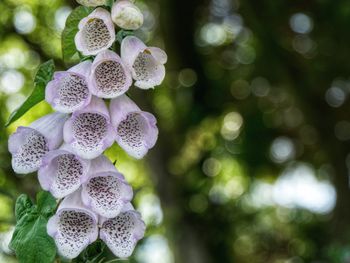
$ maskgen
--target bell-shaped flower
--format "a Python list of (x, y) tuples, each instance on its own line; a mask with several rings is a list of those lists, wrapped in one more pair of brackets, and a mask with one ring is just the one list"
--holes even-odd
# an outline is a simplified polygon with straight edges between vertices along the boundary
[(120, 0), (115, 2), (112, 8), (111, 13), (112, 19), (114, 23), (118, 26), (123, 29), (130, 30), (135, 30), (141, 27), (143, 23), (144, 19), (143, 20), (143, 15), (139, 8), (129, 0)]
[(91, 166), (89, 172), (89, 178), (87, 182), (82, 185), (82, 199), (84, 204), (93, 211), (102, 216), (108, 218), (116, 217), (125, 205), (132, 200), (133, 194), (132, 188), (125, 180), (124, 176), (120, 173), (117, 170), (110, 160), (103, 155), (91, 161)]
[(78, 189), (88, 178), (88, 172), (90, 165), (90, 161), (81, 158), (73, 153), (73, 152), (69, 145), (64, 144), (60, 149), (55, 150), (51, 151), (44, 156), (42, 160), (42, 165), (39, 169), (38, 174), (38, 178), (41, 186), (44, 190), (48, 191), (56, 198), (62, 198), (72, 193)]
[(123, 39), (121, 46), (121, 57), (123, 61), (127, 67), (132, 73), (133, 79), (136, 81), (134, 85), (142, 89), (148, 89), (161, 84), (165, 76), (165, 69), (164, 65), (167, 60), (167, 56), (165, 52), (159, 48), (155, 47), (147, 47), (141, 40), (134, 36), (128, 36)]
[(63, 134), (65, 142), (70, 145), (75, 153), (82, 158), (87, 159), (92, 159), (98, 156), (106, 149), (112, 145), (115, 138), (108, 110), (103, 100), (93, 96), (89, 105), (83, 109), (73, 113), (70, 119), (65, 122)]
[(91, 61), (85, 61), (71, 68), (67, 71), (56, 72), (52, 81), (49, 82), (46, 88), (45, 93), (45, 98), (48, 103), (57, 111), (66, 113), (70, 113), (77, 110), (82, 108), (89, 104), (91, 97), (88, 86), (88, 77), (90, 73), (91, 65)]
[(122, 258), (130, 257), (138, 241), (144, 237), (145, 229), (146, 227), (144, 222), (142, 221), (140, 213), (134, 210), (131, 204), (126, 205), (122, 212), (115, 218), (109, 219), (102, 218), (100, 233), (100, 239), (103, 240), (115, 256)]
[(105, 98), (114, 98), (123, 94), (127, 91), (132, 84), (132, 78), (130, 73), (123, 64), (121, 59), (114, 51), (106, 50), (99, 53), (96, 57), (93, 63), (90, 78), (90, 89), (92, 94), (98, 97)]
[[(54, 239), (59, 255), (68, 259), (72, 259), (78, 256), (86, 247), (97, 239), (98, 235), (98, 216), (83, 205), (81, 201), (80, 191), (76, 191), (76, 192), (66, 197), (59, 206), (55, 215), (49, 219), (47, 226), (47, 233)], [(42, 247), (37, 249), (43, 249)]]
[(67, 114), (57, 113), (51, 113), (31, 123), (29, 127), (25, 127), (21, 126), (17, 128), (16, 132), (10, 136), (8, 144), (9, 151), (12, 155), (12, 166), (15, 172), (21, 174), (27, 174), (38, 170), (42, 162), (42, 158), (46, 153), (59, 147), (62, 142), (63, 130), (63, 126), (67, 118)]
[(95, 7), (105, 5), (107, 4), (107, 0), (77, 0), (78, 3), (85, 6), (91, 7)]
[(150, 148), (154, 146), (157, 140), (158, 134), (158, 129), (156, 125), (156, 118), (151, 114), (147, 112), (141, 111), (139, 107), (128, 97), (125, 94), (112, 100), (110, 104), (110, 110), (112, 125), (113, 125), (116, 136), (115, 138), (120, 147), (124, 149), (129, 155), (135, 158), (140, 159), (144, 157)]
[(96, 8), (91, 14), (81, 20), (79, 24), (79, 30), (75, 37), (75, 43), (78, 50), (84, 55), (95, 55), (102, 51), (107, 49), (112, 46), (112, 45), (115, 40), (115, 31), (113, 23), (111, 19), (110, 13), (106, 10), (102, 8)]

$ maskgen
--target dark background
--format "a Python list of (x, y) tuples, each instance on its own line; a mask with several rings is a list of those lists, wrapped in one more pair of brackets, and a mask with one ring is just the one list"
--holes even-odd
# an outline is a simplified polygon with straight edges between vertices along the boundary
[[(350, 157), (349, 153), (350, 123), (348, 95), (350, 91), (350, 2), (346, 0), (266, 0), (262, 1), (254, 0), (150, 0), (137, 2), (145, 16), (145, 24), (137, 33), (147, 44), (162, 47), (168, 53), (167, 76), (162, 85), (149, 92), (132, 88), (131, 95), (139, 105), (157, 116), (160, 135), (156, 146), (143, 161), (136, 161), (128, 157), (116, 146), (107, 151), (108, 156), (117, 161), (117, 168), (122, 171), (135, 190), (135, 205), (142, 213), (148, 226), (146, 238), (141, 242), (130, 262), (153, 263), (237, 263), (268, 262), (276, 263), (329, 262), (350, 262), (350, 198), (349, 179)], [(77, 4), (73, 1), (49, 0), (0, 0), (0, 127), (6, 121), (11, 111), (21, 103), (32, 89), (32, 78), (39, 64), (54, 57), (57, 69), (63, 70), (68, 68), (61, 59), (60, 35), (67, 15)], [(20, 179), (12, 172), (6, 138), (20, 125), (26, 125), (52, 109), (43, 101), (8, 129), (0, 128), (0, 231), (7, 231), (14, 222), (13, 213), (14, 199), (23, 192), (33, 195), (39, 189), (35, 173)], [(1, 255), (0, 262), (15, 262), (13, 258)]]

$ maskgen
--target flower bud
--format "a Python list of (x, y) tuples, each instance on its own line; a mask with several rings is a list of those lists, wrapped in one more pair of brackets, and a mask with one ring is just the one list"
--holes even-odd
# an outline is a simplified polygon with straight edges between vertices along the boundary
[(121, 28), (128, 30), (135, 30), (141, 27), (143, 23), (143, 15), (139, 8), (133, 4), (133, 3), (128, 0), (123, 0), (115, 2), (112, 8), (111, 14), (113, 22)]

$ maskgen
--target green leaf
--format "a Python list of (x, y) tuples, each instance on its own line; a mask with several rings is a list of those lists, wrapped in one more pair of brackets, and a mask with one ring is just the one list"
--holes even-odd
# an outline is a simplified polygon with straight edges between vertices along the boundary
[(32, 92), (25, 102), (11, 114), (6, 124), (5, 125), (6, 127), (24, 115), (27, 111), (40, 102), (45, 98), (45, 88), (48, 82), (52, 79), (55, 68), (54, 61), (50, 60), (40, 65), (40, 66), (36, 74), (34, 81), (34, 88)]
[(65, 61), (69, 61), (77, 52), (74, 39), (78, 31), (78, 25), (80, 21), (80, 20), (89, 15), (94, 9), (90, 7), (79, 6), (73, 10), (69, 16), (66, 21), (65, 27), (62, 33), (61, 44), (62, 42), (62, 48), (63, 60)]
[(30, 213), (23, 216), (17, 224), (11, 241), (10, 246), (15, 252), (18, 260), (21, 263), (50, 263), (54, 261), (56, 254), (56, 248), (54, 240), (47, 234), (46, 226), (48, 221), (43, 215), (36, 216)]
[(107, 0), (107, 1), (106, 5), (110, 8), (112, 8), (113, 4), (114, 4), (114, 0)]
[(54, 240), (47, 234), (47, 230), (46, 228), (49, 216), (53, 213), (56, 207), (56, 200), (47, 192), (42, 191), (37, 194), (37, 205), (34, 205), (27, 195), (20, 195), (16, 202), (16, 219), (17, 221), (12, 239), (9, 246), (15, 251), (17, 258), (20, 263), (50, 263), (54, 261), (56, 254), (56, 248)]
[(16, 221), (18, 221), (29, 211), (30, 211), (33, 206), (33, 204), (29, 197), (27, 195), (23, 194), (17, 198), (15, 206), (15, 213)]
[(49, 192), (44, 191), (40, 191), (37, 195), (36, 197), (37, 205), (38, 212), (44, 215), (48, 215), (49, 216), (53, 214), (57, 205), (56, 200)]
[(116, 36), (117, 41), (121, 44), (123, 39), (127, 36), (133, 36), (134, 34), (135, 33), (131, 30), (123, 30), (123, 29), (119, 31), (118, 32)]

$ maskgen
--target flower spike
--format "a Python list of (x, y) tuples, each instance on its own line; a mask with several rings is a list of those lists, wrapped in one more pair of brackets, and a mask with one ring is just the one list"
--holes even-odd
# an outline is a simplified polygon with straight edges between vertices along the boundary
[(115, 256), (122, 258), (127, 258), (131, 255), (138, 241), (143, 238), (145, 231), (145, 223), (142, 221), (140, 213), (134, 210), (131, 204), (128, 204), (120, 214), (116, 218), (110, 219), (102, 219), (102, 225), (100, 231), (100, 237), (106, 244)]
[(96, 97), (92, 97), (90, 104), (82, 110), (77, 111), (73, 113), (71, 118), (64, 124), (64, 140), (68, 145), (69, 143), (75, 153), (82, 158), (88, 159), (92, 159), (102, 154), (102, 152), (113, 144), (114, 138), (113, 129), (111, 125), (108, 110), (103, 100)]
[(114, 98), (123, 94), (127, 91), (132, 84), (132, 78), (130, 73), (123, 64), (121, 58), (114, 52), (109, 50), (105, 50), (98, 54), (95, 59), (92, 65), (92, 69), (90, 77), (90, 89), (92, 94), (98, 97), (103, 98)]
[(89, 179), (82, 187), (82, 197), (83, 203), (93, 211), (106, 218), (112, 218), (117, 216), (125, 205), (132, 200), (133, 194), (132, 188), (125, 180), (123, 175), (119, 173), (114, 166), (105, 156), (101, 155), (101, 156), (93, 160), (89, 173)]
[(79, 30), (75, 37), (75, 43), (78, 50), (84, 55), (97, 55), (98, 53), (111, 47), (115, 40), (115, 31), (113, 23), (111, 19), (110, 13), (106, 10), (102, 8), (96, 8), (91, 14), (81, 20), (79, 24)]
[(52, 81), (49, 82), (46, 88), (45, 93), (45, 98), (48, 103), (51, 104), (54, 109), (61, 112), (68, 113), (81, 109), (87, 105), (88, 105), (91, 99), (91, 95), (89, 91), (87, 79), (90, 73), (91, 65), (92, 63), (89, 61), (85, 61), (69, 69), (68, 71), (56, 72)]
[(156, 125), (156, 118), (152, 114), (140, 110), (138, 106), (129, 98), (125, 95), (124, 95), (112, 100), (110, 104), (110, 111), (112, 124), (116, 135), (116, 140), (120, 147), (121, 147), (131, 156), (135, 158), (140, 159), (144, 157), (148, 151), (150, 149), (155, 145), (158, 135), (158, 129)]
[(123, 61), (128, 68), (132, 73), (133, 78), (136, 80), (135, 86), (136, 86), (142, 89), (149, 89), (161, 84), (165, 76), (165, 69), (164, 65), (167, 61), (167, 57), (166, 53), (162, 50), (158, 48), (154, 47), (147, 47), (141, 40), (134, 36), (128, 36), (123, 39), (121, 46), (121, 57)]
[(97, 239), (98, 235), (98, 219), (97, 215), (83, 206), (80, 196), (80, 191), (78, 191), (73, 194), (68, 196), (63, 200), (54, 216), (49, 219), (47, 226), (47, 232), (54, 240), (56, 244), (58, 252), (61, 256), (68, 259), (72, 259), (78, 256), (86, 247)]
[(38, 170), (42, 162), (42, 157), (48, 152), (57, 148), (62, 142), (63, 133), (62, 135), (63, 126), (68, 116), (66, 114), (58, 113), (51, 113), (35, 121), (28, 127), (24, 127), (20, 126), (15, 133), (10, 136), (8, 144), (9, 151), (12, 155), (12, 166), (15, 172), (21, 174), (27, 174)]

